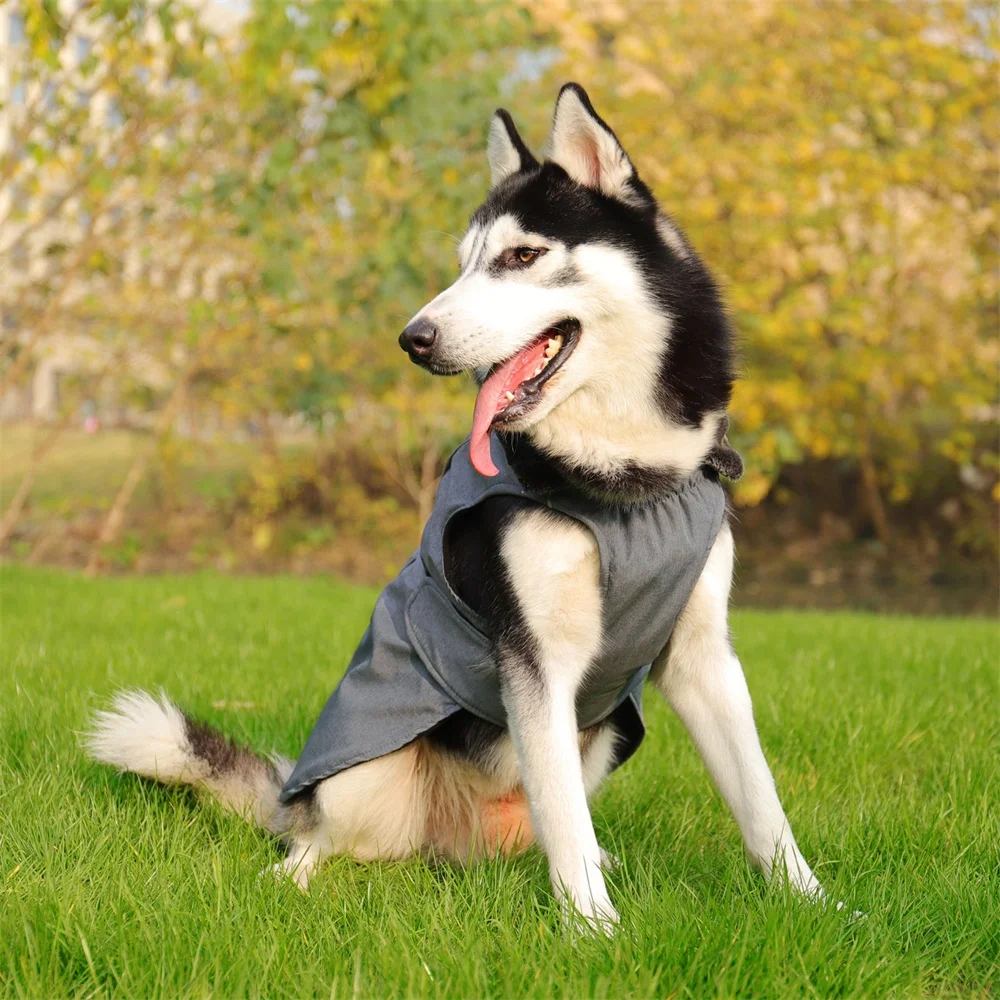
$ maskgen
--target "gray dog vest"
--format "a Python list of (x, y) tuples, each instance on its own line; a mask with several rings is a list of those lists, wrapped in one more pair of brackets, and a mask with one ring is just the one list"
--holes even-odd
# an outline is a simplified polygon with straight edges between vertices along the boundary
[(700, 575), (724, 518), (725, 494), (713, 471), (698, 469), (674, 491), (648, 504), (629, 508), (604, 506), (575, 492), (543, 496), (528, 490), (519, 481), (497, 446), (499, 475), (486, 479), (471, 466), (467, 440), (449, 460), (418, 550), (379, 597), (368, 628), (341, 681), (326, 704), (280, 797), (284, 802), (329, 776), (396, 750), (429, 731), (461, 709), (498, 726), (507, 727), (494, 644), (487, 624), (452, 592), (444, 572), (444, 537), (451, 518), (497, 495), (519, 497), (567, 515), (585, 525), (595, 536), (599, 551), (604, 641), (577, 695), (577, 718), (580, 729), (599, 723), (620, 708), (625, 712), (623, 737), (613, 766), (619, 766), (636, 750), (643, 737), (641, 691), (653, 660), (666, 646), (679, 616)]

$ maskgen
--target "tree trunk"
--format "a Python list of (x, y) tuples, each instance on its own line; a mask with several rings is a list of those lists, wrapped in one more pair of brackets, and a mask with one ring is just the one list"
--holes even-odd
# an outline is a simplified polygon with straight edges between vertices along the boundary
[(51, 428), (32, 453), (28, 467), (0, 522), (0, 546), (1, 548), (20, 518), (31, 492), (41, 460), (68, 425), (66, 420)]
[(26, 564), (30, 566), (39, 564), (57, 542), (63, 539), (68, 534), (69, 528), (65, 521), (52, 521), (43, 533), (29, 554)]
[(865, 505), (870, 516), (878, 539), (886, 546), (890, 546), (892, 533), (884, 502), (879, 488), (876, 469), (866, 437), (859, 460), (863, 494)]
[(193, 364), (182, 374), (158, 417), (153, 433), (135, 457), (126, 475), (104, 522), (98, 537), (92, 547), (86, 569), (86, 576), (94, 577), (100, 569), (102, 549), (116, 539), (133, 496), (147, 469), (157, 446), (163, 436), (169, 429), (183, 401), (194, 369)]
[(421, 529), (425, 526), (430, 517), (439, 479), (436, 475), (438, 452), (436, 446), (432, 443), (425, 446), (422, 457), (420, 475), (418, 505)]

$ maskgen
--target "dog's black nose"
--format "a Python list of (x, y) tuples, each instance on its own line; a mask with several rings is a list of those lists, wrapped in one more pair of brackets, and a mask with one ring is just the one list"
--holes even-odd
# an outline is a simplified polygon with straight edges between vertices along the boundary
[(414, 358), (426, 358), (430, 353), (437, 337), (437, 327), (431, 322), (425, 318), (417, 318), (409, 323), (399, 337), (399, 346)]

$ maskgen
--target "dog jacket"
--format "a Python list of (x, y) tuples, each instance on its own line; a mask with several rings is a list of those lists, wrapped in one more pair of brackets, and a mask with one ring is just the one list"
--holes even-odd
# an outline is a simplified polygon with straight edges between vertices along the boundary
[(696, 470), (676, 490), (646, 505), (628, 508), (606, 506), (574, 492), (542, 496), (523, 487), (503, 455), (497, 476), (485, 478), (471, 466), (468, 440), (450, 457), (418, 550), (378, 598), (369, 626), (343, 677), (324, 708), (280, 797), (283, 802), (340, 771), (399, 749), (462, 709), (500, 727), (507, 726), (493, 641), (486, 623), (454, 594), (444, 575), (444, 539), (452, 517), (498, 495), (518, 496), (576, 519), (594, 534), (599, 550), (604, 642), (583, 683), (576, 704), (579, 728), (595, 725), (620, 708), (616, 722), (623, 731), (613, 766), (620, 766), (638, 747), (644, 735), (640, 692), (653, 660), (667, 645), (676, 622), (701, 573), (723, 521), (726, 497), (715, 472), (710, 468)]

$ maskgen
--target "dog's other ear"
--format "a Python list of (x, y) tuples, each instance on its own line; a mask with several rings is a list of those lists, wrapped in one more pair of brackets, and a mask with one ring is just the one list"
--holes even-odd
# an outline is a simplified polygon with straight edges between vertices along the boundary
[(550, 142), (550, 159), (563, 168), (572, 179), (587, 187), (601, 191), (608, 196), (627, 199), (629, 183), (636, 175), (632, 164), (613, 132), (597, 114), (583, 88), (574, 82), (563, 86), (557, 99)]
[(511, 117), (505, 109), (497, 109), (490, 123), (487, 151), (491, 172), (491, 182), (494, 187), (514, 173), (537, 165), (537, 161), (519, 135)]

